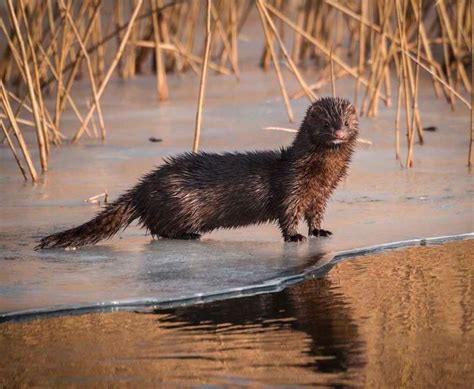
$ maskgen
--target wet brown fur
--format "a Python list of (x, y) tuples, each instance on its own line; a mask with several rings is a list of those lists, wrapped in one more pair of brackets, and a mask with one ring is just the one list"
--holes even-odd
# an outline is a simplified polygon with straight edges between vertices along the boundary
[[(92, 220), (78, 227), (42, 238), (37, 248), (70, 247), (96, 243), (113, 235), (136, 219), (155, 236), (179, 239), (197, 239), (201, 234), (220, 228), (234, 228), (243, 226), (277, 221), (285, 241), (300, 241), (306, 239), (297, 232), (298, 223), (304, 217), (307, 222), (310, 236), (330, 235), (329, 231), (321, 230), (321, 223), (328, 199), (347, 170), (358, 134), (358, 121), (354, 107), (344, 98), (322, 98), (311, 105), (308, 110), (292, 145), (281, 150), (218, 154), (201, 152), (196, 154), (187, 153), (167, 160), (163, 165), (143, 177), (138, 184), (108, 206)], [(343, 131), (344, 141), (336, 139), (335, 131)]]

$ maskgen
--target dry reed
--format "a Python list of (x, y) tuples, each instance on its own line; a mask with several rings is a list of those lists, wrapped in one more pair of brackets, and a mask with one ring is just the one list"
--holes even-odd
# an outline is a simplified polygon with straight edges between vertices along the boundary
[(195, 131), (193, 145), (192, 149), (195, 154), (198, 150), (199, 146), (200, 135), (202, 120), (202, 113), (204, 98), (207, 74), (207, 70), (210, 50), (211, 44), (212, 33), (211, 28), (211, 16), (212, 0), (207, 0), (206, 25), (205, 49), (204, 51), (203, 60), (200, 83), (195, 126)]
[[(389, 107), (396, 95), (395, 134), (395, 157), (399, 162), (402, 145), (399, 134), (403, 127), (406, 132), (406, 167), (414, 166), (415, 145), (423, 143), (422, 115), (418, 100), (423, 75), (430, 79), (436, 97), (444, 98), (452, 109), (459, 109), (455, 102), (460, 102), (472, 112), (472, 103), (466, 98), (472, 91), (472, 77), (468, 76), (472, 61), (472, 0), (440, 0), (433, 4), (419, 0), (396, 0), (392, 3), (381, 0), (298, 0), (290, 2), (283, 0), (226, 0), (201, 2), (189, 0), (134, 0), (130, 2), (94, 0), (78, 2), (70, 0), (48, 1), (6, 0), (7, 14), (0, 21), (0, 30), (5, 42), (4, 52), (0, 54), (1, 104), (0, 116), (3, 140), (8, 146), (21, 174), (26, 178), (26, 170), (33, 181), (39, 179), (22, 133), (34, 129), (41, 171), (46, 172), (52, 144), (59, 146), (66, 138), (61, 129), (61, 116), (68, 108), (73, 111), (79, 126), (71, 140), (76, 143), (82, 135), (106, 137), (106, 126), (101, 107), (101, 98), (111, 78), (116, 73), (125, 80), (146, 71), (144, 64), (152, 55), (152, 70), (156, 75), (157, 101), (169, 98), (168, 74), (190, 70), (200, 76), (193, 149), (198, 151), (208, 68), (225, 75), (241, 76), (239, 65), (239, 35), (253, 12), (259, 15), (264, 46), (262, 54), (258, 56), (265, 70), (273, 66), (289, 120), (294, 121), (290, 100), (305, 96), (311, 101), (316, 100), (316, 92), (328, 83), (335, 96), (335, 79), (348, 75), (354, 79), (354, 104), (362, 115), (375, 116), (381, 102)], [(85, 76), (91, 90), (86, 112), (82, 112), (74, 93), (74, 85)], [(285, 83), (286, 72), (294, 76), (300, 88), (290, 94)], [(301, 70), (309, 65), (318, 70), (318, 77), (312, 80)], [(473, 158), (473, 127), (469, 131), (469, 166)], [(204, 24), (206, 33), (201, 46), (195, 38)], [(211, 22), (214, 42), (211, 48)], [(98, 122), (99, 132), (95, 128), (95, 118)], [(392, 91), (393, 80), (398, 82)]]

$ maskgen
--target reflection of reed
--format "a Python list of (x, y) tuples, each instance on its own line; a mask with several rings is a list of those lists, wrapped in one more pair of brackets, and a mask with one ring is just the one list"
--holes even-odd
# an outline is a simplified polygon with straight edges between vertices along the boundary
[(330, 277), (342, 291), (353, 313), (353, 320), (359, 324), (360, 337), (365, 342), (367, 367), (364, 371), (366, 385), (372, 387), (398, 387), (402, 386), (417, 387), (468, 387), (473, 381), (472, 371), (466, 371), (465, 366), (472, 365), (472, 334), (473, 316), (472, 303), (473, 295), (472, 284), (474, 272), (472, 257), (474, 250), (474, 240), (461, 243), (449, 243), (442, 246), (420, 249), (412, 248), (401, 251), (390, 252), (345, 263), (337, 267), (330, 273)]
[[(91, 135), (96, 115), (101, 129), (101, 137), (106, 136), (100, 98), (116, 68), (119, 78), (128, 79), (143, 71), (148, 56), (154, 54), (152, 69), (156, 74), (157, 101), (167, 100), (169, 94), (167, 73), (183, 73), (189, 69), (202, 76), (193, 150), (197, 150), (206, 79), (206, 66), (223, 74), (233, 74), (239, 79), (238, 36), (252, 13), (260, 15), (264, 45), (261, 63), (265, 70), (273, 63), (289, 119), (294, 120), (289, 96), (306, 96), (312, 102), (323, 84), (331, 82), (330, 73), (337, 77), (348, 75), (355, 80), (355, 101), (363, 115), (375, 116), (380, 102), (390, 107), (392, 99), (392, 79), (398, 78), (397, 107), (403, 108), (407, 137), (407, 155), (405, 165), (412, 166), (415, 133), (423, 144), (423, 128), (418, 105), (418, 73), (423, 72), (431, 78), (436, 96), (443, 95), (454, 110), (457, 100), (471, 109), (471, 105), (464, 96), (471, 92), (472, 82), (468, 75), (471, 58), (470, 37), (472, 33), (471, 0), (458, 0), (453, 2), (413, 0), (371, 0), (343, 2), (339, 0), (302, 0), (291, 2), (279, 0), (236, 1), (230, 0), (200, 2), (189, 0), (135, 0), (130, 2), (93, 0), (75, 2), (70, 0), (46, 1), (7, 0), (7, 14), (0, 22), (5, 44), (0, 60), (0, 78), (6, 89), (1, 100), (4, 136), (22, 172), (21, 156), (15, 153), (15, 141), (21, 149), (33, 182), (38, 178), (27, 156), (28, 148), (19, 138), (17, 131), (24, 132), (28, 126), (34, 127), (42, 172), (47, 170), (51, 144), (58, 145), (66, 138), (60, 129), (61, 118), (67, 106), (71, 107), (78, 119), (78, 128), (72, 140), (77, 142), (84, 133)], [(80, 111), (73, 95), (73, 84), (82, 77), (84, 65), (87, 69), (91, 105), (85, 113)], [(301, 88), (300, 92), (288, 93), (280, 63), (284, 63)], [(300, 68), (309, 64), (318, 68), (321, 78), (309, 84)], [(400, 159), (399, 142), (400, 112), (397, 108), (396, 123), (396, 156)], [(54, 104), (54, 115), (44, 101), (49, 93)], [(472, 130), (468, 161), (472, 159)], [(12, 103), (16, 109), (13, 115), (8, 110)], [(206, 39), (195, 39), (204, 34)]]

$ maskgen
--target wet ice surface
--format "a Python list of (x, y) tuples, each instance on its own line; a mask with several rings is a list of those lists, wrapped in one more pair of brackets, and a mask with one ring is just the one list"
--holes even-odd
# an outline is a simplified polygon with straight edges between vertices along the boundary
[[(170, 79), (171, 101), (159, 105), (155, 103), (154, 79), (146, 76), (126, 83), (114, 81), (108, 87), (103, 106), (108, 135), (106, 143), (85, 137), (76, 145), (65, 145), (52, 151), (50, 170), (36, 186), (23, 182), (6, 146), (0, 148), (1, 167), (0, 244), (2, 263), (0, 275), (0, 313), (58, 306), (93, 305), (100, 302), (139, 299), (172, 300), (254, 285), (291, 274), (296, 274), (327, 259), (329, 253), (404, 239), (465, 233), (473, 231), (472, 194), (472, 176), (466, 167), (468, 144), (469, 113), (460, 106), (453, 114), (443, 100), (433, 100), (429, 82), (424, 83), (421, 102), (424, 125), (438, 127), (437, 132), (425, 134), (426, 144), (415, 148), (415, 168), (402, 170), (394, 160), (394, 108), (381, 108), (377, 118), (360, 120), (361, 136), (372, 141), (375, 145), (358, 147), (347, 179), (339, 187), (329, 204), (323, 227), (335, 233), (330, 239), (311, 239), (305, 244), (283, 244), (276, 225), (258, 226), (229, 231), (220, 231), (204, 236), (201, 242), (155, 241), (134, 226), (112, 240), (75, 251), (54, 250), (35, 252), (33, 248), (38, 237), (85, 222), (99, 210), (99, 206), (84, 203), (85, 199), (107, 190), (112, 199), (135, 183), (138, 177), (160, 163), (163, 157), (189, 150), (192, 143), (197, 79), (190, 75)], [(231, 78), (210, 74), (201, 142), (201, 149), (214, 151), (264, 149), (288, 145), (293, 138), (293, 134), (261, 130), (266, 126), (290, 126), (273, 76), (252, 68), (244, 72), (240, 84)], [(337, 83), (338, 94), (353, 99), (352, 82), (344, 80)], [(65, 132), (71, 135), (78, 125), (68, 113), (63, 121)], [(303, 99), (293, 103), (296, 117), (301, 118), (308, 103)], [(163, 139), (162, 143), (153, 143), (148, 140), (152, 136)], [(85, 89), (76, 93), (84, 95), (83, 103), (88, 95)], [(300, 232), (306, 233), (306, 227), (301, 225)]]

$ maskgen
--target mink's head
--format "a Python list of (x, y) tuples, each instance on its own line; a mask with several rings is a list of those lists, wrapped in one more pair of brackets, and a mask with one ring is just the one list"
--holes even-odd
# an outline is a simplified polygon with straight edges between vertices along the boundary
[(295, 142), (302, 143), (306, 145), (331, 148), (337, 148), (344, 144), (353, 143), (356, 139), (358, 135), (358, 120), (355, 108), (348, 100), (341, 98), (324, 97), (318, 100), (309, 106)]

